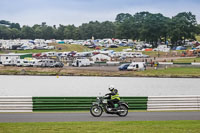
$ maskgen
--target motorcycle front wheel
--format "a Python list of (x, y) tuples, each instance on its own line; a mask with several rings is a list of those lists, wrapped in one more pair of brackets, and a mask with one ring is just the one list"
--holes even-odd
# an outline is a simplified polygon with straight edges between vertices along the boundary
[(128, 109), (125, 105), (121, 105), (118, 113), (117, 114), (121, 117), (125, 117), (128, 113)]
[(90, 109), (90, 112), (92, 116), (96, 117), (100, 117), (102, 115), (103, 111), (102, 107), (97, 105), (93, 105)]

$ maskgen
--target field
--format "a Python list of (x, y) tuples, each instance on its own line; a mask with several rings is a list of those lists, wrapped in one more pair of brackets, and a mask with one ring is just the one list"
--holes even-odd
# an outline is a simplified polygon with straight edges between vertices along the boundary
[(196, 36), (197, 41), (200, 41), (200, 36)]
[(196, 62), (200, 62), (200, 58), (198, 57), (196, 58), (185, 58), (174, 60), (174, 63), (190, 63), (195, 61)]
[[(44, 50), (33, 49), (31, 50), (10, 50), (0, 51), (0, 54), (5, 53), (38, 53), (54, 51), (57, 52), (69, 52), (71, 51), (84, 52), (96, 50), (93, 48), (88, 48), (85, 46), (73, 44), (61, 44), (53, 43), (48, 45), (53, 46), (55, 46), (55, 49), (49, 50), (44, 49)], [(171, 57), (176, 55), (176, 56), (181, 54), (182, 52), (182, 50), (178, 50), (176, 51), (170, 51), (167, 55), (165, 52), (151, 51), (140, 51), (144, 54), (148, 55), (152, 57)], [(124, 50), (122, 49), (130, 49), (130, 47), (123, 47), (121, 46), (117, 48), (108, 48), (108, 50), (113, 50), (117, 52), (120, 52)], [(104, 47), (100, 47), (100, 49), (104, 49)], [(138, 52), (136, 51), (132, 50), (132, 52)]]
[(135, 73), (139, 76), (152, 77), (200, 77), (200, 70), (199, 68), (183, 67), (174, 67), (165, 69), (164, 68), (156, 70), (148, 70)]
[(102, 129), (104, 133), (122, 133), (120, 132), (129, 133), (135, 132), (142, 133), (170, 133), (196, 133), (200, 131), (200, 121), (123, 121), (121, 122), (49, 122), (43, 123), (45, 122), (35, 123), (0, 123), (0, 133), (52, 133), (56, 133), (54, 132), (61, 133), (69, 132), (72, 133), (92, 133), (90, 132), (98, 133), (102, 133)]
[(200, 76), (200, 70), (199, 68), (183, 67), (174, 67), (165, 69), (163, 68), (158, 68), (158, 70), (154, 70), (153, 68), (149, 68), (148, 70), (144, 71), (118, 71), (117, 69), (114, 71), (109, 68), (101, 69), (101, 67), (92, 70), (88, 68), (67, 68), (69, 67), (63, 68), (39, 68), (21, 67), (0, 67), (0, 75), (38, 75), (57, 76), (57, 75), (64, 76), (96, 76), (123, 77), (182, 77), (199, 78)]
[(54, 43), (49, 45), (54, 46), (55, 46), (56, 49), (50, 50), (39, 50), (35, 49), (31, 50), (12, 50), (0, 51), (0, 53), (10, 53), (8, 52), (13, 53), (37, 53), (48, 52), (52, 51), (61, 52), (68, 52), (72, 51), (83, 52), (92, 50), (84, 46), (80, 45), (64, 44), (56, 44)]

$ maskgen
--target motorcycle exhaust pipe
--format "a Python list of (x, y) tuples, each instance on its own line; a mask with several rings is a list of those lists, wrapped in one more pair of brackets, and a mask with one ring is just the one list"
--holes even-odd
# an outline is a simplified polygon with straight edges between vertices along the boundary
[(124, 112), (126, 110), (116, 110), (119, 112)]

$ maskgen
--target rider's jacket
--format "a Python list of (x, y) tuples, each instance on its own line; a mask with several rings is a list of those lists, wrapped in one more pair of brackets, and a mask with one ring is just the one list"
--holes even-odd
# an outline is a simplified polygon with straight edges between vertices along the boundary
[(118, 95), (118, 90), (116, 89), (114, 89), (111, 91), (112, 92), (107, 95), (111, 95), (111, 100), (117, 99), (120, 100), (119, 93)]

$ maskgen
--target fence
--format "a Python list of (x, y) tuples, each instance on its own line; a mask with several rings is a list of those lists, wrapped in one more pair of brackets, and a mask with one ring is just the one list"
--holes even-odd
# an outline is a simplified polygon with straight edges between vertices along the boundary
[(186, 65), (199, 66), (200, 66), (200, 63), (193, 62), (189, 63), (181, 63), (167, 62), (158, 62), (159, 65), (184, 65), (182, 66)]
[(54, 111), (65, 110), (89, 110), (91, 103), (95, 101), (95, 98), (93, 97), (33, 97), (33, 111), (51, 111), (56, 110)]
[(147, 111), (153, 111), (170, 110), (200, 110), (200, 96), (149, 96), (148, 99), (148, 104), (147, 102), (148, 107)]
[[(68, 110), (89, 110), (92, 104), (92, 102), (94, 102), (96, 101), (96, 97), (33, 97), (33, 111), (51, 111)], [(147, 108), (147, 97), (121, 97), (121, 100), (127, 102), (128, 102), (129, 106), (131, 110), (146, 110)]]
[(0, 112), (32, 112), (32, 97), (30, 96), (0, 96)]
[[(70, 110), (75, 111), (85, 110), (89, 110), (92, 104), (92, 102), (96, 102), (96, 97), (41, 97), (21, 96), (0, 96), (0, 112), (22, 112), (43, 111), (66, 111)], [(184, 96), (159, 96), (137, 97), (121, 97), (121, 101), (124, 101), (128, 103), (130, 111), (131, 110), (145, 110), (152, 111), (173, 110), (200, 110), (200, 95), (198, 96), (186, 96), (182, 95)]]

